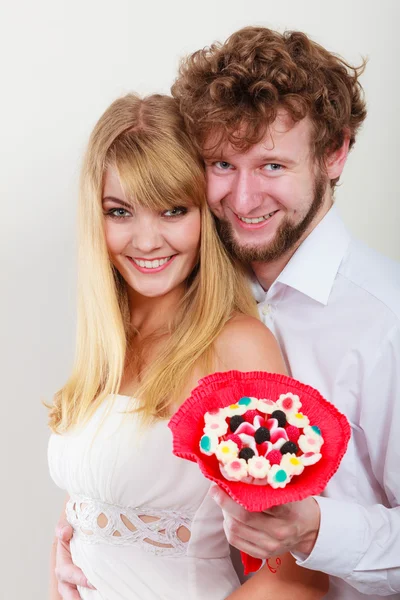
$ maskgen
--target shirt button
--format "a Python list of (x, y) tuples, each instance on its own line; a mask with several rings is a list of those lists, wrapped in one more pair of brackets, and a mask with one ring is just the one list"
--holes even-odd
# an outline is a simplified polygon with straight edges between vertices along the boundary
[(264, 306), (263, 304), (262, 311), (263, 315), (267, 316), (268, 315), (270, 314), (272, 309), (271, 305), (267, 304), (265, 304)]

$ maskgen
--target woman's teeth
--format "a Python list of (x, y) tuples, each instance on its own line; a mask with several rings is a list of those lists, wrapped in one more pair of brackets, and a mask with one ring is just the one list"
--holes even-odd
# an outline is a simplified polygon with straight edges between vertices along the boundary
[(172, 257), (171, 256), (166, 258), (151, 260), (139, 260), (132, 257), (133, 262), (139, 266), (143, 268), (147, 268), (151, 269), (153, 268), (157, 268), (167, 263)]
[(248, 224), (256, 224), (262, 222), (266, 220), (275, 214), (278, 211), (274, 211), (266, 215), (256, 218), (247, 218), (238, 216), (239, 220), (240, 220)]

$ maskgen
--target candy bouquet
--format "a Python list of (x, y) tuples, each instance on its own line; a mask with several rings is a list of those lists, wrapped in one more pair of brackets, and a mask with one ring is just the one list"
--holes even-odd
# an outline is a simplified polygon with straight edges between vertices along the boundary
[[(315, 389), (287, 376), (263, 372), (247, 372), (232, 371), (210, 375), (202, 379), (170, 421), (169, 426), (173, 434), (173, 451), (175, 455), (198, 463), (203, 475), (215, 482), (237, 502), (249, 511), (263, 511), (273, 506), (301, 500), (312, 495), (320, 494), (338, 468), (350, 438), (350, 427), (346, 418)], [(262, 561), (242, 553), (242, 559), (246, 573), (258, 570)]]

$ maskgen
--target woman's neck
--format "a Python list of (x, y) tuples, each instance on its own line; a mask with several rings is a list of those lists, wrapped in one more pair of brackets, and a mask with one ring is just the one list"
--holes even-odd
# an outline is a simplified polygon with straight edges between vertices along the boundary
[(128, 291), (128, 296), (131, 319), (131, 326), (140, 333), (141, 337), (146, 337), (155, 333), (160, 330), (164, 329), (169, 324), (176, 313), (177, 307), (185, 292), (185, 287), (182, 285), (162, 296), (152, 297), (142, 296), (130, 288)]

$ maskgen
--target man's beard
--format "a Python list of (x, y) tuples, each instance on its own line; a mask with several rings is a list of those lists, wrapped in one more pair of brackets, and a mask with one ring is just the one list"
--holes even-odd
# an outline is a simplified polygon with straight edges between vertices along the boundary
[(273, 240), (264, 246), (240, 245), (235, 236), (231, 223), (227, 221), (217, 220), (217, 230), (222, 241), (230, 254), (243, 263), (262, 262), (268, 262), (276, 260), (285, 255), (289, 250), (293, 249), (300, 240), (319, 211), (323, 203), (327, 179), (323, 173), (319, 172), (314, 181), (313, 200), (307, 213), (299, 223), (294, 224), (285, 218), (279, 227)]

